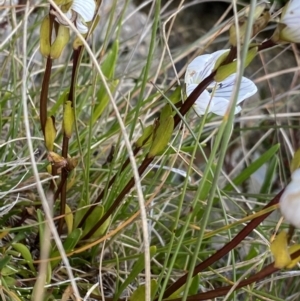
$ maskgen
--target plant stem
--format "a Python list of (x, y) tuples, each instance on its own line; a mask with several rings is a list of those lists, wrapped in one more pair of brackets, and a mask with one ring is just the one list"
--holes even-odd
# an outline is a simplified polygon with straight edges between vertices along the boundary
[[(252, 220), (228, 243), (214, 254), (201, 263), (196, 266), (194, 270), (192, 275), (194, 276), (202, 271), (223, 257), (227, 254), (234, 248), (254, 229), (268, 216), (270, 215), (272, 211), (264, 214)], [(185, 284), (188, 274), (186, 274), (180, 278), (169, 287), (164, 293), (163, 298), (167, 298), (171, 295), (183, 285)], [(281, 196), (284, 190), (283, 190), (277, 194), (263, 209), (265, 209), (278, 203)]]

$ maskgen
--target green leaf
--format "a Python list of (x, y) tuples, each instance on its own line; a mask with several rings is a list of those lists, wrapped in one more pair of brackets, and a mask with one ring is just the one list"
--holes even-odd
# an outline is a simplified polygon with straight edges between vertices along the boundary
[(165, 122), (171, 115), (172, 117), (172, 108), (170, 104), (166, 104), (162, 109), (161, 111), (159, 120), (161, 124), (162, 123)]
[[(224, 80), (231, 75), (231, 74), (236, 73), (237, 67), (237, 62), (236, 60), (232, 62), (223, 66), (221, 66), (218, 68), (215, 76), (214, 79), (216, 82), (220, 82)], [(250, 64), (255, 57), (257, 53), (258, 49), (257, 47), (252, 47), (248, 52), (245, 62), (245, 68)]]
[(29, 250), (24, 244), (19, 243), (16, 243), (12, 244), (12, 247), (21, 254), (21, 255), (26, 261), (26, 262), (31, 270), (35, 274), (36, 274), (36, 270), (33, 264), (33, 259)]
[(0, 270), (1, 272), (3, 268), (6, 267), (9, 262), (11, 258), (10, 256), (4, 256), (4, 257), (0, 259)]
[(196, 295), (198, 293), (200, 278), (199, 274), (196, 275), (196, 276), (192, 278), (192, 280), (191, 284), (189, 288), (189, 294), (188, 292), (189, 297), (191, 295)]
[(2, 268), (1, 271), (1, 275), (4, 276), (14, 275), (14, 274), (18, 273), (18, 270), (13, 268), (14, 267), (8, 266), (6, 266)]
[[(192, 278), (192, 280), (191, 284), (189, 288), (189, 292), (188, 295), (194, 295), (198, 293), (200, 278), (199, 274), (196, 275), (196, 276)], [(166, 299), (169, 300), (180, 298), (182, 293), (185, 289), (185, 285), (183, 285), (177, 290), (169, 297)]]
[(290, 166), (290, 170), (292, 174), (296, 169), (300, 167), (300, 149), (297, 149), (297, 150), (294, 155), (293, 159), (291, 161)]
[[(92, 124), (94, 124), (99, 117), (100, 117), (107, 106), (109, 102), (109, 97), (106, 90), (104, 86), (102, 85), (99, 90), (97, 94), (97, 104), (93, 112), (92, 119)], [(108, 84), (108, 85), (112, 93), (114, 92), (117, 86), (119, 81), (117, 80), (115, 80)]]
[[(140, 285), (133, 293), (129, 299), (131, 301), (144, 301), (145, 299), (145, 285)], [(151, 291), (152, 292), (156, 291), (157, 287), (157, 283), (155, 279), (152, 279), (150, 284), (151, 286)], [(151, 292), (151, 297), (153, 300), (153, 296), (154, 297)]]
[(65, 212), (66, 214), (64, 218), (67, 226), (68, 232), (68, 234), (72, 233), (74, 220), (74, 216), (70, 207), (66, 204), (65, 208)]
[(97, 205), (89, 216), (87, 220), (84, 225), (83, 230), (83, 236), (85, 236), (94, 226), (102, 217), (104, 213), (104, 208), (102, 205)]
[(224, 62), (228, 55), (230, 51), (231, 50), (229, 50), (225, 52), (217, 59), (213, 69), (213, 71), (217, 70), (223, 62)]
[[(276, 153), (281, 145), (277, 144), (276, 144), (267, 151), (259, 158), (255, 161), (249, 166), (240, 173), (232, 182), (236, 185), (240, 185), (246, 180), (256, 171), (264, 164), (270, 160)], [(229, 184), (225, 186), (224, 191), (231, 191), (234, 187), (230, 184)]]
[[(76, 210), (73, 226), (74, 229), (77, 228), (79, 223), (87, 211), (88, 209), (89, 208), (84, 208), (87, 205), (88, 205), (87, 201), (85, 199), (81, 198), (78, 205), (78, 208), (82, 208), (80, 210)], [(83, 207), (84, 209), (82, 209)]]
[(74, 120), (75, 120), (74, 109), (72, 106), (72, 102), (70, 101), (66, 101), (64, 105), (63, 120), (63, 124), (64, 134), (69, 138), (71, 137), (73, 128)]
[(206, 201), (208, 197), (208, 195), (211, 189), (215, 171), (217, 165), (213, 164), (211, 166), (211, 172), (209, 172), (204, 186), (199, 195), (199, 198), (200, 202), (197, 202), (195, 207), (193, 209), (192, 215), (191, 219), (192, 219), (197, 216), (197, 219), (200, 219), (202, 217), (203, 213), (203, 206), (202, 201)]
[[(129, 284), (134, 281), (134, 280), (141, 272), (145, 267), (145, 257), (144, 253), (142, 254), (141, 254), (133, 266), (133, 267), (130, 273), (123, 283), (122, 283), (120, 287), (116, 293), (114, 297), (114, 300), (117, 300)], [(156, 246), (151, 246), (150, 249), (150, 258), (152, 258), (156, 253)], [(142, 299), (131, 299), (130, 297), (130, 300), (144, 300)], [(133, 293), (132, 297), (134, 295)]]
[(161, 122), (155, 132), (152, 144), (149, 151), (148, 156), (150, 158), (160, 155), (164, 152), (171, 138), (173, 132), (174, 126), (174, 119), (171, 115), (169, 117)]
[(69, 91), (67, 88), (59, 97), (55, 103), (51, 108), (48, 114), (48, 116), (50, 116), (55, 115), (60, 107), (68, 100)]
[[(89, 216), (83, 228), (83, 236), (85, 236), (94, 226), (102, 217), (104, 213), (104, 207), (101, 205), (97, 205), (99, 206), (96, 206), (92, 213)], [(92, 238), (98, 238), (102, 236), (106, 230), (110, 222), (111, 218), (111, 215), (110, 217), (106, 219), (106, 221), (95, 231), (91, 237)]]
[(115, 40), (105, 59), (102, 63), (101, 65), (101, 69), (103, 73), (107, 79), (111, 79), (114, 77), (114, 73), (118, 56), (119, 46), (119, 41), (117, 40)]
[(176, 88), (170, 96), (168, 96), (168, 99), (174, 104), (179, 103), (177, 102), (181, 101), (181, 86), (177, 86)]
[(8, 277), (1, 277), (1, 282), (3, 286), (8, 287), (16, 286), (18, 281), (16, 278), (10, 277), (6, 276)]
[[(66, 253), (73, 251), (79, 240), (82, 235), (82, 230), (78, 228), (77, 228), (68, 235), (66, 239), (63, 243), (64, 251), (65, 249)], [(52, 269), (56, 267), (59, 263), (62, 260), (58, 259), (60, 260), (51, 261), (51, 267)], [(51, 252), (51, 257), (56, 257), (60, 255), (59, 251), (56, 248), (55, 250)]]
[(153, 125), (148, 125), (144, 130), (142, 135), (137, 139), (136, 144), (135, 142), (136, 147), (145, 147), (151, 144), (152, 140), (152, 138), (151, 136), (153, 135), (154, 127)]
[[(109, 87), (112, 93), (115, 91), (116, 87), (118, 84), (118, 80), (113, 80), (118, 56), (119, 46), (119, 42), (117, 39), (113, 44), (111, 49), (109, 50), (107, 55), (105, 59), (102, 63), (101, 65), (101, 69), (104, 75), (109, 82), (110, 80)], [(97, 94), (97, 104), (94, 109), (92, 117), (92, 125), (99, 118), (107, 106), (109, 102), (109, 96), (108, 96), (105, 88), (102, 84)]]
[(41, 244), (44, 240), (44, 231), (45, 229), (44, 216), (41, 210), (39, 209), (37, 209), (37, 217), (39, 225), (39, 240)]
[(260, 190), (260, 194), (270, 194), (272, 187), (274, 176), (277, 172), (278, 160), (278, 158), (274, 156), (275, 157), (272, 157), (268, 165), (265, 178)]

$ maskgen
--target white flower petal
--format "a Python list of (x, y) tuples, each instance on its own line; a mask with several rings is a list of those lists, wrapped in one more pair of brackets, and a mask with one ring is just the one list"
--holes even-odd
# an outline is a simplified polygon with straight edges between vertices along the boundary
[[(77, 24), (75, 24), (78, 30), (81, 34), (84, 34), (88, 32), (88, 28), (86, 22), (90, 22), (93, 18), (95, 13), (96, 5), (94, 0), (73, 0), (72, 4), (69, 10), (65, 13), (63, 14), (72, 22), (76, 21), (74, 22)], [(65, 26), (69, 25), (61, 18), (57, 15), (56, 20), (59, 23)]]
[(289, 223), (298, 228), (300, 228), (300, 187), (299, 183), (300, 177), (300, 169), (296, 169), (292, 174), (292, 180), (287, 186), (280, 199), (279, 204), (280, 209), (282, 214)]
[(223, 49), (225, 50), (220, 50), (215, 52), (211, 54), (210, 60), (215, 64), (215, 63), (220, 56), (227, 52), (229, 53), (230, 50), (228, 49)]
[(72, 14), (71, 10), (69, 10), (65, 13), (63, 14), (70, 20), (71, 19), (73, 14)]
[(284, 11), (282, 17), (281, 16), (282, 21), (287, 20), (292, 16), (299, 14), (300, 10), (300, 4), (299, 0), (291, 0), (287, 5), (287, 7)]
[(300, 42), (300, 29), (299, 25), (300, 15), (300, 1), (298, 0), (291, 0), (284, 9), (281, 18), (281, 23), (285, 23), (286, 27), (280, 31), (280, 36), (283, 40), (298, 43)]
[(201, 55), (192, 60), (192, 61), (188, 66), (185, 75), (184, 82), (187, 84), (198, 84), (203, 80), (202, 76), (202, 72), (205, 68), (209, 59), (210, 59), (210, 54), (203, 54), (205, 55)]
[(85, 22), (89, 22), (92, 20), (95, 13), (96, 5), (94, 0), (74, 0), (72, 5), (71, 8), (73, 10), (79, 14)]
[(195, 83), (193, 84), (199, 83), (201, 82), (203, 78), (201, 78), (202, 69), (203, 70), (204, 70), (208, 60), (209, 60), (211, 56), (210, 54), (205, 54), (207, 55), (202, 55), (197, 57), (188, 65), (185, 76), (185, 82), (186, 84), (190, 84)]
[[(194, 106), (195, 110), (199, 115), (203, 115), (206, 112), (212, 112), (218, 115), (224, 115), (228, 108), (234, 88), (236, 78), (236, 74), (233, 74), (220, 83), (212, 82), (207, 89), (198, 98)], [(215, 65), (218, 58), (230, 50), (221, 50), (209, 55), (203, 55), (196, 58), (189, 64), (185, 76), (186, 90), (188, 97), (199, 83), (211, 73)], [(257, 89), (256, 85), (250, 80), (244, 77), (242, 77), (240, 88), (238, 94), (237, 104), (256, 93)], [(235, 109), (235, 114), (241, 111), (241, 107), (237, 106)], [(206, 108), (210, 106), (208, 110)]]
[(86, 34), (88, 32), (88, 28), (85, 22), (83, 21), (82, 20), (79, 16), (76, 21), (76, 27), (81, 34)]
[[(206, 109), (212, 105), (212, 102), (210, 94), (205, 90), (197, 99), (193, 107), (198, 115), (204, 115), (207, 110), (207, 114), (208, 113), (211, 111), (210, 108)], [(197, 84), (192, 84), (188, 86), (187, 85), (186, 92), (188, 96), (194, 91), (194, 90), (197, 86)]]
[[(220, 97), (225, 98), (229, 100), (231, 99), (234, 88), (236, 78), (236, 74), (232, 74), (222, 82), (218, 84), (217, 88), (214, 93), (214, 97)], [(244, 77), (242, 77), (242, 79), (239, 91), (237, 103), (238, 104), (247, 98), (248, 98), (253, 95), (257, 92), (257, 88), (255, 84), (250, 80)]]
[(227, 50), (223, 50), (217, 51), (211, 54), (207, 54), (196, 57), (188, 66), (187, 69), (185, 76), (185, 83), (188, 84), (195, 83), (193, 84), (198, 84), (204, 79), (211, 74), (212, 71), (215, 65), (217, 59), (224, 53), (229, 51), (228, 48)]
[[(280, 37), (284, 39), (284, 41), (298, 43), (300, 43), (300, 28), (294, 25), (288, 25), (290, 26), (285, 28), (281, 31), (280, 36)], [(300, 20), (300, 15), (299, 18)], [(299, 19), (298, 22), (299, 24)]]
[[(213, 105), (211, 108), (211, 112), (217, 115), (224, 116), (227, 110), (228, 110), (229, 105), (230, 101), (224, 98), (219, 98), (213, 97)], [(234, 114), (240, 113), (239, 112), (241, 111), (241, 107), (240, 106), (236, 106)]]

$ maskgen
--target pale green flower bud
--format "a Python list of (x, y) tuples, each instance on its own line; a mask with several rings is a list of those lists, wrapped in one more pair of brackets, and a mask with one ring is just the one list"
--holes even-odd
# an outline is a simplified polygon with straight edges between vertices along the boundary
[(74, 115), (74, 110), (72, 106), (72, 102), (70, 101), (66, 101), (64, 108), (63, 119), (63, 124), (64, 134), (69, 138), (71, 137), (72, 133), (73, 126), (75, 118)]
[(51, 29), (50, 26), (50, 18), (48, 14), (43, 20), (41, 24), (40, 33), (40, 51), (43, 56), (48, 57), (50, 54), (51, 45), (50, 36)]
[(69, 41), (70, 37), (70, 35), (69, 28), (66, 27), (62, 25), (60, 25), (57, 34), (57, 36), (54, 42), (51, 46), (50, 52), (50, 56), (52, 59), (56, 59), (59, 58), (63, 50)]
[(45, 144), (48, 151), (53, 151), (54, 143), (56, 136), (57, 130), (56, 132), (55, 124), (55, 120), (53, 116), (47, 118), (45, 126)]
[[(229, 32), (230, 36), (229, 40), (231, 45), (236, 47), (239, 42), (242, 46), (244, 43), (245, 35), (246, 33), (247, 25), (249, 14), (249, 7), (247, 7), (244, 11), (241, 17), (240, 16), (238, 27), (239, 25), (239, 35), (237, 38), (237, 31), (236, 24), (233, 24), (230, 28)], [(266, 27), (270, 19), (270, 15), (268, 12), (264, 13), (264, 10), (266, 6), (265, 4), (260, 4), (255, 8), (255, 12), (253, 18), (253, 22), (252, 29), (251, 38), (255, 37), (258, 33)]]

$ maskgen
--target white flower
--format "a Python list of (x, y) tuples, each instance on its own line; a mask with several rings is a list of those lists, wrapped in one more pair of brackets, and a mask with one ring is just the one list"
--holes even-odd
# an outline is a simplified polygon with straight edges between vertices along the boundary
[(285, 27), (284, 28), (280, 30), (280, 40), (291, 42), (300, 43), (300, 1), (298, 0), (291, 0), (284, 8), (284, 9), (281, 16), (281, 21), (279, 21), (285, 25)]
[(280, 199), (279, 204), (280, 209), (282, 214), (286, 220), (288, 222), (294, 226), (295, 227), (300, 228), (300, 169), (296, 169), (292, 174), (291, 177), (291, 181), (287, 186), (284, 191)]
[[(198, 115), (204, 115), (206, 111), (214, 113), (223, 116), (227, 110), (234, 88), (236, 77), (235, 72), (220, 83), (212, 82), (202, 94), (198, 98), (195, 103), (194, 108)], [(217, 59), (224, 53), (229, 51), (227, 50), (221, 50), (210, 54), (202, 55), (197, 57), (189, 64), (185, 75), (186, 91), (187, 95), (189, 96), (201, 81), (211, 74)], [(242, 77), (237, 104), (241, 103), (245, 99), (253, 95), (257, 92), (257, 87), (252, 81), (244, 77)], [(235, 109), (235, 114), (239, 113), (242, 107), (238, 106)]]
[[(96, 5), (94, 0), (73, 0), (70, 6), (70, 3), (63, 6), (62, 5), (62, 9), (64, 12), (64, 14), (71, 22), (74, 22), (76, 27), (81, 34), (86, 34), (88, 31), (88, 27), (86, 23), (92, 21), (93, 18), (95, 13)], [(56, 21), (62, 25), (67, 26), (69, 26), (68, 25), (65, 20), (56, 13), (52, 11), (52, 13), (56, 15)], [(66, 11), (63, 10), (65, 6), (70, 8)]]

